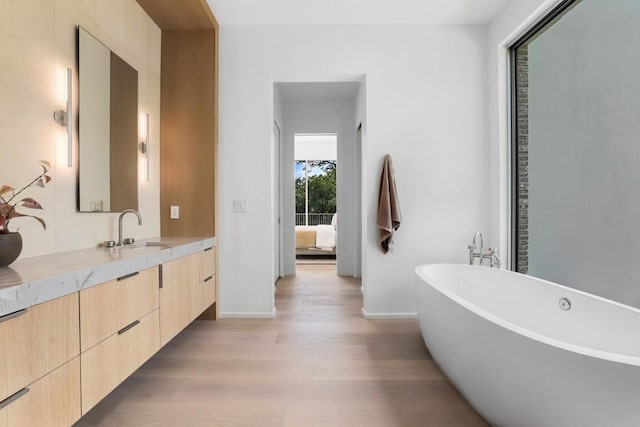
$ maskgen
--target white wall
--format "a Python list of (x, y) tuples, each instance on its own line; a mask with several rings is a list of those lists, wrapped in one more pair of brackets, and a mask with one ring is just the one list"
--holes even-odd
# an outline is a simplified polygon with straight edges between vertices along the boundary
[[(273, 134), (271, 151), (272, 161), (271, 167), (272, 171), (271, 195), (273, 218), (273, 240), (272, 245), (274, 253), (272, 255), (274, 265), (272, 275), (275, 282), (284, 275), (282, 248), (282, 242), (284, 238), (282, 221), (283, 201), (280, 194), (280, 190), (282, 179), (282, 167), (281, 169), (283, 150), (283, 130), (284, 126), (283, 109), (283, 101), (278, 91), (274, 91), (274, 99)], [(275, 290), (274, 288), (273, 304), (275, 313)]]
[(366, 80), (359, 85), (354, 107), (355, 107), (354, 113), (356, 130), (355, 145), (355, 158), (356, 164), (354, 165), (355, 183), (355, 194), (357, 198), (355, 202), (356, 225), (357, 229), (355, 231), (356, 242), (361, 242), (355, 246), (355, 265), (354, 278), (362, 278), (362, 274), (364, 261), (362, 252), (362, 236), (367, 233), (362, 231), (365, 224), (363, 220), (363, 200), (365, 196), (363, 192), (363, 178), (366, 173), (365, 171), (363, 155), (363, 147), (365, 143), (364, 135), (366, 126), (365, 119), (366, 115), (364, 109), (366, 86)]
[[(286, 176), (290, 177), (295, 174), (294, 167), (294, 136), (298, 133), (337, 133), (337, 210), (338, 214), (337, 253), (337, 269), (339, 275), (351, 276), (355, 274), (356, 229), (355, 206), (356, 197), (355, 190), (355, 129), (354, 108), (355, 100), (284, 100), (284, 115), (285, 119), (284, 140), (285, 154), (282, 166)], [(295, 179), (286, 179), (283, 186), (284, 198), (284, 239), (285, 275), (295, 274)]]
[(631, 305), (640, 306), (640, 289), (637, 285), (636, 256), (640, 251), (640, 230), (637, 226), (640, 198), (633, 186), (640, 181), (640, 170), (637, 163), (640, 153), (637, 137), (640, 132), (640, 107), (638, 103), (640, 59), (637, 55), (629, 55), (627, 41), (640, 39), (640, 5), (634, 0), (617, 1), (613, 4), (584, 0), (558, 22), (529, 44), (529, 231), (530, 235), (529, 268), (530, 274)]
[(306, 135), (300, 134), (295, 137), (295, 160), (305, 161), (324, 160), (337, 160), (337, 142), (336, 135), (320, 134), (314, 134)]
[[(77, 213), (77, 147), (74, 147), (74, 167), (66, 167), (64, 159), (64, 133), (52, 118), (53, 111), (61, 107), (56, 94), (56, 75), (68, 67), (73, 68), (75, 103), (77, 109), (76, 26), (81, 25), (139, 71), (139, 106), (141, 113), (151, 113), (151, 138), (157, 148), (159, 141), (161, 31), (134, 0), (112, 0), (108, 2), (64, 0), (22, 0), (18, 1), (3, 1), (0, 20), (0, 146), (3, 152), (0, 156), (1, 184), (25, 185), (41, 171), (37, 161), (41, 159), (49, 160), (52, 165), (51, 175), (53, 180), (47, 188), (33, 188), (23, 194), (37, 199), (45, 208), (35, 213), (46, 221), (48, 227), (44, 231), (36, 221), (20, 218), (11, 221), (10, 229), (19, 228), (23, 238), (22, 258), (90, 247), (104, 240), (117, 238), (117, 214)], [(126, 220), (127, 234), (137, 238), (158, 236), (160, 230), (159, 207), (159, 165), (158, 150), (151, 150), (151, 182), (139, 182), (139, 209), (144, 221), (140, 228), (134, 218)]]
[[(220, 88), (220, 204), (220, 266), (221, 308), (223, 314), (270, 315), (272, 311), (271, 258), (268, 254), (272, 232), (264, 226), (272, 192), (269, 186), (269, 145), (273, 115), (273, 81), (359, 81), (364, 74), (366, 81), (366, 126), (363, 156), (365, 172), (363, 188), (365, 232), (363, 252), (364, 264), (365, 311), (370, 315), (411, 315), (415, 313), (413, 278), (415, 265), (432, 262), (466, 262), (466, 246), (477, 229), (486, 229), (489, 224), (489, 198), (487, 133), (485, 116), (487, 71), (485, 26), (313, 26), (222, 26), (221, 31)], [(397, 234), (395, 253), (383, 255), (378, 245), (375, 219), (381, 162), (385, 152), (393, 156), (404, 223)], [(243, 214), (233, 214), (233, 199), (247, 199), (249, 211)]]

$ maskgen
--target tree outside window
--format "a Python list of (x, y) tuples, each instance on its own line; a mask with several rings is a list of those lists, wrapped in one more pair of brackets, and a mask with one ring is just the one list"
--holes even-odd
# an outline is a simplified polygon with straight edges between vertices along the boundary
[(337, 163), (335, 160), (308, 160), (306, 161), (296, 161), (295, 167), (296, 175), (295, 187), (296, 201), (296, 225), (307, 225), (330, 224), (331, 218), (336, 211), (337, 191), (336, 193)]

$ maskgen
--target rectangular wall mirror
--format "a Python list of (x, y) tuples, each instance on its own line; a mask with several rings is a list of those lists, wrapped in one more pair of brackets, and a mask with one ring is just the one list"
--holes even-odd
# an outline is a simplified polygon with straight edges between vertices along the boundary
[(80, 212), (115, 212), (127, 209), (138, 209), (138, 72), (102, 43), (81, 27), (78, 27), (79, 101), (78, 131), (79, 145), (79, 200), (78, 204)]

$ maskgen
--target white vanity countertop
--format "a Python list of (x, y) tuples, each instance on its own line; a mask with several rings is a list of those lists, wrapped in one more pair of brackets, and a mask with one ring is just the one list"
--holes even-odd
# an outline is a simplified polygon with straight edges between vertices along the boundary
[(164, 246), (149, 246), (132, 248), (106, 248), (98, 247), (17, 260), (7, 268), (0, 268), (0, 317), (8, 314), (47, 301), (136, 272), (162, 264), (184, 256), (192, 254), (216, 245), (215, 238), (196, 238), (158, 237), (135, 242), (158, 242)]

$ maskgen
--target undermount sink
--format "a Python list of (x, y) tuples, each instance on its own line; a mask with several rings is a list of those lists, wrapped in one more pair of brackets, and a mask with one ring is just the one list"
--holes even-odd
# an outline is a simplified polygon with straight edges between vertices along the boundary
[[(99, 245), (100, 246), (111, 251), (116, 250), (128, 250), (149, 248), (168, 249), (172, 247), (166, 242), (150, 241), (142, 241), (130, 243), (126, 243), (123, 245), (119, 245), (114, 241), (106, 241)], [(134, 239), (124, 239), (125, 243)]]
[(165, 244), (160, 242), (146, 241), (140, 241), (129, 245), (123, 246), (123, 249), (132, 249), (149, 248), (153, 247), (160, 248), (169, 248), (169, 246)]
[(162, 248), (166, 248), (170, 247), (165, 244), (160, 242), (146, 241), (139, 241), (141, 242), (136, 242), (130, 245), (125, 246), (125, 248), (132, 249), (140, 248), (155, 247)]

